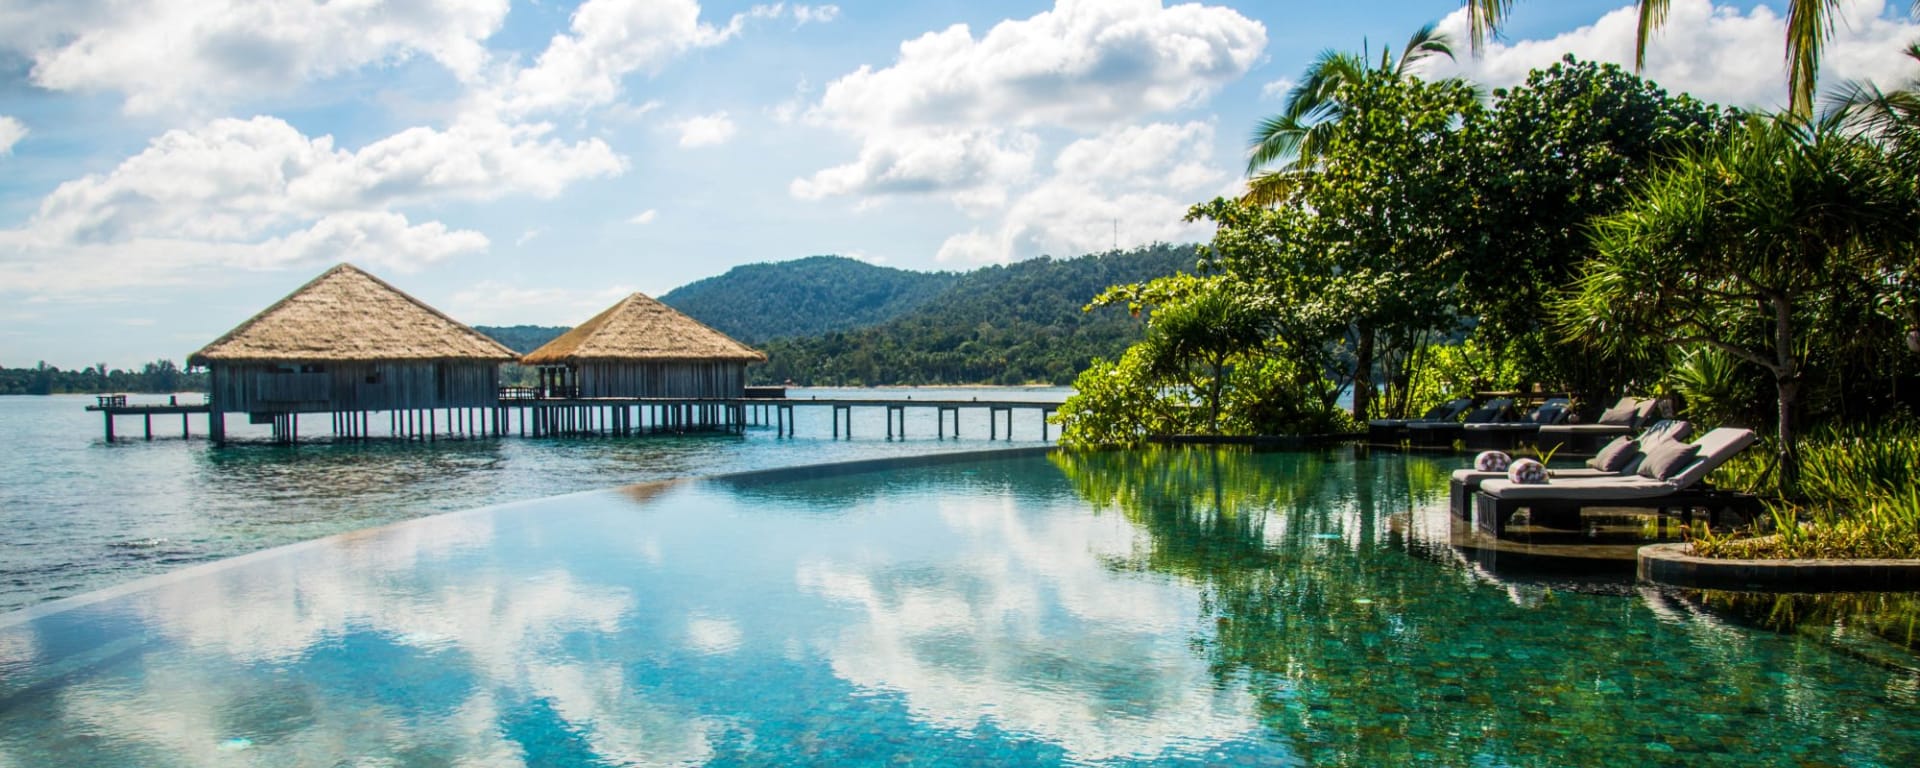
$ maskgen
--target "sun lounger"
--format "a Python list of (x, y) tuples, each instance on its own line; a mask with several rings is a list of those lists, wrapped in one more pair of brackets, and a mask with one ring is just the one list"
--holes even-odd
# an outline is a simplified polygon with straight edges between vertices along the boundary
[[(1507, 479), (1507, 471), (1486, 471), (1467, 468), (1452, 471), (1450, 479), (1450, 510), (1457, 518), (1466, 519), (1471, 518), (1471, 499), (1484, 481)], [(1635, 450), (1659, 440), (1684, 440), (1691, 436), (1691, 424), (1683, 420), (1662, 420), (1650, 426), (1636, 438)], [(1550, 476), (1555, 479), (1598, 478), (1618, 478), (1634, 474), (1638, 467), (1637, 457), (1615, 472), (1596, 467), (1591, 460), (1586, 467), (1556, 469), (1550, 470)]]
[(1461, 438), (1468, 449), (1511, 449), (1531, 440), (1543, 426), (1559, 423), (1564, 420), (1572, 402), (1565, 398), (1552, 398), (1545, 401), (1520, 421), (1507, 422), (1470, 423), (1465, 425)]
[(1416, 422), (1408, 425), (1409, 443), (1418, 446), (1447, 446), (1462, 435), (1468, 424), (1492, 423), (1510, 417), (1512, 402), (1509, 398), (1496, 398), (1477, 408), (1467, 415), (1466, 423), (1449, 421), (1441, 422)]
[(1577, 526), (1581, 510), (1591, 507), (1627, 507), (1683, 510), (1689, 522), (1694, 508), (1707, 508), (1716, 514), (1725, 509), (1737, 509), (1751, 513), (1758, 505), (1752, 496), (1707, 488), (1702, 481), (1712, 471), (1754, 442), (1755, 436), (1751, 430), (1724, 428), (1711, 431), (1690, 446), (1694, 449), (1692, 458), (1667, 474), (1649, 474), (1655, 452), (1650, 452), (1646, 462), (1634, 474), (1603, 477), (1556, 477), (1544, 484), (1519, 484), (1500, 479), (1483, 480), (1473, 496), (1472, 517), (1476, 527), (1497, 537), (1503, 535), (1508, 518), (1520, 508), (1530, 508), (1534, 523), (1558, 527)]
[(1385, 444), (1403, 442), (1408, 436), (1408, 426), (1415, 423), (1438, 422), (1456, 422), (1471, 406), (1471, 400), (1467, 398), (1460, 398), (1437, 405), (1428, 411), (1419, 419), (1376, 419), (1369, 422), (1369, 442)]
[(1624, 397), (1612, 407), (1608, 409), (1593, 424), (1559, 424), (1543, 426), (1536, 432), (1536, 443), (1542, 451), (1564, 451), (1570, 454), (1590, 454), (1615, 437), (1632, 434), (1635, 430), (1655, 420), (1660, 404), (1659, 400)]

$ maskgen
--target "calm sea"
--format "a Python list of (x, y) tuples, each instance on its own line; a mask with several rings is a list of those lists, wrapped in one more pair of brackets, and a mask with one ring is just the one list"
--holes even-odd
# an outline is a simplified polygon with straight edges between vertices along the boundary
[[(93, 396), (0, 397), (0, 613), (215, 559), (441, 512), (652, 480), (827, 462), (1043, 444), (1037, 411), (1016, 411), (1012, 439), (989, 442), (985, 410), (962, 411), (961, 438), (936, 439), (933, 410), (909, 409), (905, 439), (888, 440), (882, 409), (855, 409), (852, 440), (833, 440), (828, 408), (796, 408), (794, 437), (777, 437), (772, 427), (753, 427), (743, 436), (653, 436), (558, 439), (444, 440), (429, 444), (384, 440), (338, 444), (322, 439), (290, 447), (255, 442), (215, 450), (204, 439), (204, 420), (192, 419), (193, 440), (181, 440), (179, 417), (156, 417), (150, 443), (138, 418), (117, 419), (118, 442), (103, 441), (101, 416), (84, 410)], [(1066, 388), (918, 388), (910, 389), (792, 389), (790, 397), (1060, 401), (1071, 392)], [(265, 441), (267, 432), (229, 416), (229, 430), (239, 440)], [(324, 433), (324, 415), (302, 420), (302, 437)], [(158, 396), (133, 396), (134, 402), (164, 400)]]

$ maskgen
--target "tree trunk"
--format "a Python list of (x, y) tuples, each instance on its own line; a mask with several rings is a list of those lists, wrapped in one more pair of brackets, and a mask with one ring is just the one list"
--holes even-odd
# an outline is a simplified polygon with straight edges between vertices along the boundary
[(1369, 418), (1370, 407), (1374, 392), (1372, 380), (1374, 349), (1374, 334), (1370, 325), (1364, 322), (1358, 325), (1355, 352), (1355, 371), (1353, 379), (1353, 415), (1356, 421), (1365, 423)]
[(1210, 417), (1209, 422), (1209, 433), (1215, 435), (1220, 433), (1219, 419), (1220, 411), (1220, 402), (1224, 381), (1224, 362), (1213, 365), (1213, 378), (1210, 383), (1209, 394)]
[(1799, 497), (1798, 481), (1799, 471), (1798, 462), (1799, 458), (1793, 426), (1792, 412), (1797, 400), (1799, 381), (1788, 378), (1776, 378), (1778, 404), (1777, 417), (1777, 429), (1779, 444), (1778, 458), (1780, 474), (1780, 488), (1783, 496)]
[(1792, 302), (1775, 299), (1775, 356), (1778, 366), (1775, 371), (1777, 394), (1777, 437), (1779, 444), (1780, 489), (1783, 495), (1798, 495), (1799, 472), (1796, 439), (1793, 428), (1793, 409), (1796, 404), (1801, 372), (1793, 355), (1792, 316)]

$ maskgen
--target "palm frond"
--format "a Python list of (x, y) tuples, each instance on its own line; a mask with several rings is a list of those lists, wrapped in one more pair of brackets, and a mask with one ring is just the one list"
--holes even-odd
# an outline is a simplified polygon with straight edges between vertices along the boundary
[(1465, 0), (1463, 4), (1468, 12), (1471, 48), (1476, 56), (1483, 51), (1486, 40), (1497, 34), (1498, 29), (1510, 13), (1513, 0)]
[(1841, 0), (1792, 0), (1788, 7), (1787, 20), (1786, 56), (1789, 73), (1789, 94), (1791, 111), (1802, 115), (1811, 113), (1821, 56), (1828, 38), (1832, 35)]
[(1639, 19), (1636, 37), (1635, 62), (1635, 71), (1644, 70), (1647, 46), (1653, 32), (1665, 22), (1670, 4), (1669, 0), (1640, 0), (1638, 4)]
[(1435, 56), (1444, 56), (1450, 60), (1454, 58), (1451, 37), (1438, 31), (1435, 23), (1429, 23), (1418, 30), (1409, 38), (1396, 65), (1392, 71), (1395, 77), (1404, 77), (1408, 75), (1412, 66), (1428, 58)]

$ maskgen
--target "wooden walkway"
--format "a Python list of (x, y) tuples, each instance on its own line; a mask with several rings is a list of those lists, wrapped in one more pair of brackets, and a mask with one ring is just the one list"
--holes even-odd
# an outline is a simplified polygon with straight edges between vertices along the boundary
[[(728, 432), (741, 433), (751, 426), (772, 426), (777, 436), (794, 437), (796, 408), (828, 408), (833, 439), (853, 439), (854, 409), (883, 409), (886, 439), (906, 439), (909, 409), (934, 410), (936, 438), (960, 437), (961, 410), (986, 410), (989, 440), (1012, 439), (1015, 411), (1037, 412), (1042, 441), (1051, 439), (1049, 418), (1062, 405), (1058, 402), (970, 400), (741, 398), (713, 399), (642, 398), (540, 398), (513, 390), (491, 407), (370, 411), (249, 414), (250, 422), (270, 425), (276, 442), (297, 443), (301, 416), (330, 418), (333, 439), (365, 439), (379, 437), (418, 440), (520, 437), (610, 436)], [(180, 415), (182, 438), (193, 436), (188, 419), (192, 414), (204, 414), (209, 428), (203, 432), (220, 441), (214, 421), (225, 419), (204, 402), (129, 403), (125, 395), (101, 396), (98, 403), (86, 409), (103, 413), (105, 441), (116, 441), (115, 417), (139, 416), (144, 422), (144, 439), (153, 440), (153, 416)]]

